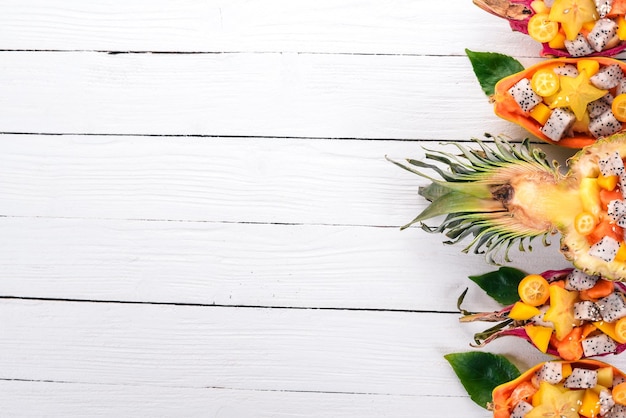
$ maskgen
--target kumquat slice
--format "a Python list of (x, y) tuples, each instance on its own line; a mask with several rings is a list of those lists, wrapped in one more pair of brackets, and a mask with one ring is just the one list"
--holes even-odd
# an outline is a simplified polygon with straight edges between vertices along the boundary
[(541, 69), (536, 72), (533, 75), (531, 79), (531, 88), (539, 95), (543, 97), (550, 96), (558, 92), (560, 86), (559, 77), (553, 70), (545, 68), (547, 69)]
[(549, 299), (549, 284), (545, 278), (537, 274), (532, 274), (523, 278), (518, 285), (518, 292), (522, 301), (527, 304), (533, 306), (538, 306), (543, 304)]
[(559, 26), (557, 22), (549, 20), (549, 16), (548, 13), (537, 13), (529, 19), (527, 28), (529, 36), (539, 42), (545, 43), (551, 41), (557, 34), (559, 30)]
[(616, 96), (612, 102), (611, 109), (616, 119), (622, 122), (626, 122), (626, 93), (623, 93)]
[(593, 232), (596, 226), (597, 222), (595, 217), (591, 214), (587, 212), (581, 212), (575, 217), (574, 224), (575, 229), (579, 234), (584, 235), (588, 235)]

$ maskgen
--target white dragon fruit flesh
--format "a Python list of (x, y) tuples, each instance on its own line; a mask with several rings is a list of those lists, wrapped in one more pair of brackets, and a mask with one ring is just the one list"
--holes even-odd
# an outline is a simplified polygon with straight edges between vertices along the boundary
[(575, 319), (587, 321), (598, 321), (602, 319), (602, 317), (600, 313), (600, 309), (598, 305), (592, 301), (582, 301), (574, 304), (574, 315)]
[(557, 361), (549, 361), (545, 362), (537, 374), (537, 378), (541, 381), (545, 381), (551, 384), (556, 384), (560, 383), (563, 378), (562, 367), (562, 363)]
[(565, 134), (572, 126), (575, 122), (576, 118), (573, 112), (564, 108), (556, 108), (551, 113), (547, 121), (541, 129), (541, 132), (553, 141), (557, 142), (562, 139)]
[(599, 116), (605, 112), (611, 110), (611, 104), (607, 102), (604, 98), (600, 98), (602, 99), (595, 100), (587, 105), (587, 108), (590, 118), (595, 118)]
[(523, 78), (510, 88), (507, 92), (513, 97), (516, 102), (524, 112), (529, 112), (533, 108), (539, 103), (542, 102), (542, 97), (535, 93), (531, 87), (530, 80), (526, 78)]
[(571, 375), (567, 377), (564, 382), (564, 386), (571, 389), (581, 389), (592, 388), (596, 386), (597, 382), (597, 371), (588, 369), (578, 368), (573, 368)]
[(608, 154), (604, 157), (600, 158), (598, 162), (599, 168), (603, 176), (620, 175), (625, 172), (625, 167), (622, 159), (619, 152), (615, 151), (614, 153)]
[(617, 31), (617, 24), (613, 20), (609, 19), (599, 19), (595, 24), (591, 32), (588, 34), (587, 39), (592, 48), (596, 51), (599, 52), (603, 50), (611, 39), (616, 35)]
[(617, 404), (612, 408), (610, 409), (608, 413), (603, 417), (605, 418), (626, 418), (626, 406), (625, 406)]
[(610, 11), (612, 7), (613, 0), (595, 0), (595, 3), (596, 9), (600, 17), (600, 18), (604, 18)]
[(586, 290), (592, 288), (596, 284), (600, 277), (596, 275), (590, 275), (578, 269), (573, 269), (568, 275), (565, 280), (565, 289), (570, 290), (578, 290), (576, 291)]
[(590, 78), (590, 82), (596, 87), (600, 89), (610, 89), (617, 86), (622, 79), (624, 78), (624, 74), (619, 64), (612, 64), (606, 66), (602, 68), (595, 74)]
[(620, 227), (626, 229), (626, 216), (624, 216), (617, 220), (616, 224)]
[(590, 120), (589, 125), (589, 130), (595, 138), (599, 138), (609, 136), (622, 130), (622, 124), (615, 116), (612, 111), (609, 110)]
[(582, 340), (583, 353), (586, 357), (590, 357), (609, 353), (613, 353), (617, 350), (617, 345), (615, 341), (605, 334), (600, 334), (588, 337)]
[(511, 413), (510, 418), (522, 418), (527, 414), (533, 409), (533, 406), (529, 403), (523, 400), (517, 403), (517, 404)]
[(547, 311), (550, 307), (548, 304), (546, 304), (539, 307), (539, 309), (540, 313), (532, 317), (531, 317), (529, 321), (535, 325), (543, 326), (546, 327), (550, 328), (554, 328), (554, 323), (550, 321), (546, 321), (544, 318)]
[(608, 215), (612, 220), (617, 221), (625, 215), (626, 215), (626, 202), (617, 199), (610, 201), (607, 207), (607, 211)]
[(574, 77), (574, 78), (578, 76), (579, 72), (576, 66), (571, 64), (559, 64), (559, 65), (553, 68), (553, 72), (557, 74), (558, 75)]
[(588, 55), (594, 52), (594, 50), (582, 33), (579, 33), (575, 39), (571, 40), (565, 40), (564, 43), (565, 47), (569, 54), (573, 57), (579, 57)]
[(589, 255), (600, 258), (604, 261), (609, 262), (613, 261), (619, 249), (620, 243), (612, 237), (604, 236), (600, 241), (591, 246), (588, 252)]
[(618, 84), (615, 91), (616, 95), (620, 95), (621, 94), (626, 93), (626, 79), (622, 79)]
[(600, 299), (596, 302), (600, 310), (601, 315), (604, 321), (609, 322), (614, 322), (623, 317), (626, 316), (626, 302), (622, 293), (616, 291), (607, 296)]
[(607, 389), (601, 389), (599, 393), (600, 412), (599, 412), (600, 416), (606, 415), (606, 413), (616, 404), (612, 396), (610, 391)]

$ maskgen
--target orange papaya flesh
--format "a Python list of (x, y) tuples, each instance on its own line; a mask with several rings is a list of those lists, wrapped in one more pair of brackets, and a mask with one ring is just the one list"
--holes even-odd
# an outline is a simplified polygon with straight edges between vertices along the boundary
[(577, 133), (573, 136), (567, 136), (558, 141), (553, 141), (541, 132), (542, 125), (521, 109), (514, 99), (508, 92), (511, 87), (524, 78), (530, 79), (538, 70), (555, 67), (560, 64), (571, 64), (575, 65), (582, 60), (595, 60), (602, 66), (618, 64), (622, 70), (626, 72), (626, 63), (619, 60), (607, 57), (583, 57), (579, 58), (561, 58), (549, 59), (534, 65), (528, 67), (524, 70), (504, 78), (497, 82), (492, 99), (494, 103), (494, 110), (495, 114), (504, 119), (514, 123), (524, 128), (538, 138), (548, 143), (564, 147), (577, 149), (595, 143), (596, 138), (589, 134), (581, 133)]
[[(495, 388), (492, 393), (492, 403), (491, 407), (494, 418), (510, 418), (511, 412), (515, 406), (517, 399), (512, 398), (518, 388), (527, 386), (528, 382), (532, 382), (535, 375), (541, 368), (544, 363), (539, 363), (519, 376), (519, 377), (509, 382), (500, 385)], [(588, 359), (573, 361), (560, 361), (565, 365), (569, 365), (573, 368), (582, 368), (595, 370), (606, 367), (612, 367), (614, 376), (620, 376), (626, 378), (626, 374), (617, 368), (599, 360)]]

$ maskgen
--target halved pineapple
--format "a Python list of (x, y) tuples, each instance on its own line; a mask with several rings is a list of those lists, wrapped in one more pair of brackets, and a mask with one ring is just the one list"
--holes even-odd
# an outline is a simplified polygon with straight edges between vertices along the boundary
[[(516, 243), (523, 251), (534, 238), (542, 237), (545, 246), (549, 244), (547, 238), (551, 235), (561, 232), (561, 253), (578, 268), (589, 274), (600, 275), (611, 280), (626, 281), (626, 246), (624, 242), (624, 230), (620, 225), (626, 226), (626, 217), (620, 222), (607, 206), (608, 200), (622, 202), (626, 185), (626, 174), (618, 175), (618, 181), (609, 181), (601, 173), (601, 160), (618, 159), (621, 164), (626, 157), (626, 134), (617, 134), (582, 149), (568, 161), (569, 172), (562, 174), (556, 162), (550, 163), (540, 149), (532, 147), (527, 140), (517, 147), (503, 138), (495, 138), (494, 147), (475, 139), (478, 149), (470, 149), (460, 144), (452, 144), (460, 150), (461, 154), (427, 150), (426, 159), (445, 164), (448, 169), (444, 170), (438, 165), (410, 159), (403, 163), (394, 163), (431, 181), (430, 185), (420, 188), (419, 194), (431, 202), (429, 206), (404, 228), (420, 222), (425, 231), (445, 233), (451, 240), (446, 243), (455, 243), (472, 236), (464, 252), (473, 248), (475, 253), (485, 252), (489, 262), (496, 262), (494, 255), (503, 251), (504, 260), (509, 262), (508, 251)], [(427, 226), (421, 222), (442, 215), (447, 215), (439, 226)], [(430, 176), (419, 169), (428, 169), (439, 174), (441, 180)], [(606, 250), (604, 246), (608, 241), (611, 247)]]

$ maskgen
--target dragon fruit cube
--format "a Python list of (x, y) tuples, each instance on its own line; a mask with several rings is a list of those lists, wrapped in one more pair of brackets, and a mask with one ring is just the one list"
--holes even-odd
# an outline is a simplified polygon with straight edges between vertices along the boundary
[(596, 284), (600, 277), (596, 275), (590, 275), (578, 269), (573, 269), (568, 275), (565, 280), (565, 288), (568, 290), (578, 290), (576, 291), (586, 290), (592, 288)]
[(596, 22), (592, 30), (587, 37), (588, 42), (595, 51), (600, 52), (604, 49), (610, 40), (616, 35), (617, 31), (617, 24), (613, 20), (609, 19), (600, 19), (596, 21)]
[(619, 152), (615, 151), (614, 153), (608, 154), (604, 157), (599, 159), (598, 164), (601, 172), (603, 176), (608, 177), (606, 176), (616, 175), (621, 176), (626, 170), (622, 159)]
[(614, 322), (623, 317), (626, 316), (626, 300), (621, 292), (614, 292), (609, 295), (605, 297), (600, 299), (596, 302), (600, 310), (601, 315), (603, 320), (607, 322)]
[(597, 257), (607, 262), (610, 262), (614, 260), (620, 245), (618, 241), (611, 237), (604, 236), (600, 241), (590, 247), (588, 254), (592, 256)]
[(564, 108), (556, 108), (551, 113), (545, 124), (541, 129), (542, 133), (552, 140), (556, 142), (560, 141), (575, 122), (576, 118), (573, 112)]
[(582, 301), (574, 304), (574, 316), (576, 319), (588, 321), (598, 321), (602, 319), (599, 306), (592, 301)]
[(599, 334), (594, 336), (583, 339), (582, 342), (583, 352), (586, 357), (590, 357), (610, 353), (614, 353), (617, 348), (617, 343), (606, 334)]
[(589, 130), (594, 137), (599, 138), (608, 136), (618, 132), (622, 130), (622, 124), (615, 116), (611, 110), (608, 110), (600, 115), (590, 120), (589, 125)]
[(617, 86), (622, 79), (624, 78), (624, 74), (619, 64), (612, 64), (606, 66), (602, 68), (595, 74), (590, 78), (590, 82), (596, 87), (600, 89), (610, 89)]
[(564, 381), (564, 386), (571, 389), (581, 389), (592, 388), (596, 386), (597, 382), (597, 371), (588, 369), (578, 368), (574, 368), (570, 376)]
[(594, 52), (594, 50), (585, 37), (580, 32), (577, 37), (573, 40), (564, 40), (565, 47), (569, 54), (573, 57), (579, 57), (588, 55)]
[(508, 90), (508, 93), (511, 94), (516, 102), (524, 112), (527, 112), (534, 108), (538, 103), (542, 102), (542, 97), (535, 93), (531, 87), (530, 80), (525, 78), (523, 78), (514, 85)]

